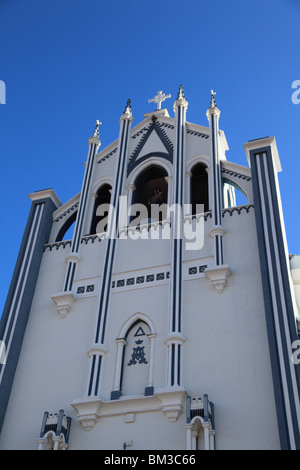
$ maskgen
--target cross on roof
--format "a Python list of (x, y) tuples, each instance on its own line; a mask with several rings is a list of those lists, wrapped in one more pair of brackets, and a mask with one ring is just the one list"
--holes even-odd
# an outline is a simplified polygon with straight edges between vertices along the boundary
[(148, 99), (148, 103), (153, 102), (157, 103), (157, 108), (158, 110), (161, 109), (161, 102), (162, 102), (166, 99), (171, 97), (171, 94), (165, 95), (162, 91), (158, 91), (156, 96), (152, 99)]

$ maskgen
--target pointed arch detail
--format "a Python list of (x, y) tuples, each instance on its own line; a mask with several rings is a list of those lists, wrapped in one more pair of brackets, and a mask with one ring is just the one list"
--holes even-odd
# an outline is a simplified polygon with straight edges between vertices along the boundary
[[(114, 386), (111, 395), (111, 400), (118, 399), (123, 393), (124, 371), (132, 368), (132, 364), (139, 364), (141, 368), (147, 367), (147, 378), (143, 369), (143, 380), (148, 381), (144, 385), (143, 396), (149, 396), (154, 394), (154, 350), (156, 334), (153, 323), (149, 317), (141, 312), (137, 312), (128, 319), (121, 327), (119, 337), (116, 339), (117, 347), (114, 382)], [(134, 336), (134, 345), (130, 344), (133, 341), (129, 341), (129, 334), (131, 333), (135, 325), (137, 330)], [(145, 339), (147, 343), (147, 357), (144, 356)], [(136, 380), (138, 388), (141, 388), (138, 376)], [(126, 348), (132, 348), (128, 356)], [(127, 360), (131, 353), (131, 360)], [(125, 390), (125, 394), (128, 394), (128, 390)], [(136, 392), (140, 395), (140, 390)]]

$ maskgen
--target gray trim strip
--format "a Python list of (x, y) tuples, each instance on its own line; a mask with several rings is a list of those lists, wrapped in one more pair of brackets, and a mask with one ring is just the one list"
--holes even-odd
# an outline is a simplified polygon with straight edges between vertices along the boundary
[(250, 154), (253, 182), (254, 202), (258, 243), (261, 265), (261, 271), (270, 354), (277, 414), (279, 435), (282, 449), (300, 449), (299, 420), (299, 369), (291, 362), (291, 343), (297, 338), (297, 334), (288, 276), (281, 221), (279, 211), (278, 199), (271, 150), (270, 146), (259, 150), (252, 150)]
[(32, 203), (15, 268), (0, 324), (0, 338), (5, 342), (7, 357), (6, 364), (0, 366), (0, 431), (2, 428), (17, 366), (35, 289), (42, 257), (44, 245), (48, 240), (52, 224), (52, 214), (56, 207), (51, 198), (35, 201)]

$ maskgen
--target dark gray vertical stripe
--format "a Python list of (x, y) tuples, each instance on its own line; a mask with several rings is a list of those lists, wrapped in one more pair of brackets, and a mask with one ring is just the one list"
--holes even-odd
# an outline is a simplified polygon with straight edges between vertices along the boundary
[[(126, 120), (124, 127), (125, 128), (124, 135), (124, 142), (122, 148), (123, 153), (121, 159), (121, 164), (118, 173), (118, 189), (115, 197), (116, 203), (116, 237), (118, 236), (118, 232), (119, 224), (118, 226), (119, 210), (119, 198), (121, 194), (122, 190), (123, 180), (125, 169), (126, 160), (126, 156), (125, 152), (127, 148), (128, 139), (128, 135), (129, 121)], [(104, 341), (106, 326), (106, 322), (108, 310), (109, 298), (111, 283), (113, 268), (114, 257), (116, 246), (116, 238), (109, 241), (111, 242), (111, 258), (108, 264), (109, 269), (107, 279), (107, 284), (104, 315), (103, 322), (103, 328), (102, 333), (101, 340), (102, 344)]]
[(181, 374), (181, 346), (182, 345), (178, 344), (178, 355), (177, 360), (178, 358), (177, 367), (177, 385), (180, 386), (181, 384), (180, 376)]
[(100, 376), (101, 366), (102, 356), (99, 356), (98, 361), (97, 372), (95, 384), (95, 394), (97, 397), (98, 393), (99, 384)]
[[(90, 186), (93, 171), (95, 152), (96, 154), (97, 147), (95, 143), (91, 143), (87, 160), (87, 165), (83, 181), (80, 199), (74, 231), (72, 241), (71, 248), (71, 252), (78, 253), (80, 240), (81, 238), (83, 225), (87, 202), (89, 194)], [(76, 267), (76, 263), (73, 261), (69, 261), (67, 269), (66, 277), (64, 285), (63, 290), (66, 291), (72, 290), (72, 287), (75, 275)]]
[(57, 208), (51, 198), (40, 199), (32, 203), (26, 226), (21, 244), (19, 253), (2, 316), (0, 322), (0, 339), (5, 341), (6, 347), (10, 345), (7, 351), (6, 364), (1, 366), (0, 401), (0, 430), (1, 430), (5, 416), (7, 406), (13, 383), (15, 373), (27, 324), (43, 252), (43, 248), (48, 239), (52, 224), (52, 213)]
[(92, 142), (90, 149), (87, 167), (87, 171), (85, 172), (81, 198), (80, 203), (78, 210), (78, 220), (76, 223), (72, 242), (72, 246), (71, 251), (73, 252), (77, 252), (79, 248), (79, 244), (81, 236), (82, 229), (87, 200), (88, 198), (91, 179), (94, 162), (94, 158), (96, 150), (96, 145)]
[(91, 396), (92, 394), (92, 389), (94, 373), (95, 365), (96, 356), (94, 354), (92, 357), (92, 364), (90, 377), (89, 384), (88, 392), (88, 396)]
[[(217, 118), (215, 114), (211, 114), (211, 131), (212, 153), (212, 160), (213, 182), (214, 204), (213, 206), (214, 210), (213, 221), (214, 219), (214, 224), (218, 226), (221, 225), (222, 197), (221, 199), (221, 178), (220, 163), (218, 153), (218, 139)], [(222, 235), (214, 235), (215, 259), (216, 266), (223, 265), (223, 240)]]
[[(100, 328), (102, 317), (104, 324), (106, 321), (108, 296), (111, 283), (112, 267), (112, 256), (114, 252), (115, 239), (108, 237), (106, 240), (106, 246), (105, 257), (103, 265), (103, 269), (100, 294), (99, 299), (100, 299), (99, 303), (98, 316), (96, 329), (95, 342), (98, 343), (100, 334)], [(119, 157), (117, 161), (117, 165), (115, 183), (115, 187), (112, 200), (112, 206), (114, 209), (118, 209), (120, 192), (121, 188), (120, 183), (121, 172), (124, 168), (125, 162), (122, 162), (124, 145), (124, 134), (127, 130), (126, 122), (123, 121), (123, 127), (122, 125)], [(102, 339), (104, 337), (104, 332), (105, 328), (102, 328)], [(118, 228), (118, 219), (116, 214), (116, 223)], [(117, 227), (115, 236), (117, 236)]]
[[(272, 252), (272, 258), (276, 260), (277, 247), (280, 262), (279, 273), (277, 264), (274, 261), (274, 277), (275, 285), (279, 287), (276, 290), (276, 296), (279, 313), (280, 331), (282, 331), (281, 339), (284, 355), (285, 372), (287, 377), (294, 434), (297, 448), (300, 449), (299, 424), (297, 420), (297, 411), (295, 399), (298, 399), (293, 388), (293, 378), (292, 376), (294, 367), (291, 362), (291, 358), (289, 353), (292, 340), (298, 339), (293, 312), (293, 308), (290, 290), (290, 286), (283, 281), (287, 276), (286, 260), (282, 234), (277, 195), (275, 185), (275, 179), (273, 166), (270, 167), (269, 161), (266, 154), (263, 158), (267, 165), (267, 175), (263, 167), (264, 179), (268, 178), (270, 184), (271, 198), (270, 203), (267, 207), (268, 224), (271, 228), (271, 215), (273, 216), (276, 230), (275, 239), (272, 231), (272, 242), (271, 246)], [(295, 374), (295, 379), (297, 383), (297, 389), (296, 394), (299, 395), (299, 374)], [(285, 318), (287, 322), (288, 330), (289, 331), (285, 332)], [(267, 188), (264, 189), (267, 197)], [(283, 287), (280, 292), (280, 285)], [(293, 325), (290, 324), (293, 319)]]
[[(293, 310), (286, 263), (285, 256), (281, 223), (279, 213), (274, 171), (270, 146), (258, 151), (251, 151), (250, 153), (253, 182), (254, 199), (258, 241), (261, 264), (261, 272), (262, 278), (270, 354), (279, 432), (282, 449), (290, 449), (292, 445), (288, 422), (286, 399), (290, 405), (293, 433), (295, 440), (296, 448), (300, 449), (299, 436), (299, 425), (297, 418), (296, 399), (298, 407), (299, 391), (299, 371), (293, 366), (291, 362), (289, 341), (297, 337), (296, 327), (292, 325), (293, 317)], [(289, 339), (285, 336), (285, 310), (287, 314), (287, 320), (289, 324)], [(293, 379), (291, 375), (294, 370), (296, 376), (297, 384), (297, 392), (296, 397), (293, 386)], [(276, 259), (277, 249), (276, 244), (278, 248), (281, 265), (279, 273), (277, 269)], [(267, 254), (267, 249), (264, 228), (268, 233), (270, 257)], [(271, 220), (274, 216), (276, 228), (275, 239), (271, 225)], [(279, 332), (276, 328), (275, 320), (276, 308), (278, 312)], [(274, 305), (271, 287), (271, 277), (274, 284), (275, 303)], [(280, 296), (280, 287), (284, 283), (284, 301)], [(258, 177), (258, 164), (260, 168), (262, 183), (260, 188)], [(266, 219), (265, 223), (262, 211), (263, 203), (263, 196)], [(271, 202), (267, 186), (267, 180), (269, 181), (271, 194)], [(267, 175), (265, 172), (264, 163), (267, 164)], [(270, 271), (270, 258), (272, 261), (272, 271)], [(286, 301), (287, 297), (291, 300)], [(280, 362), (281, 354), (283, 356)]]
[(265, 307), (267, 331), (269, 346), (273, 381), (277, 415), (279, 435), (282, 449), (289, 449), (289, 441), (287, 433), (287, 426), (284, 402), (278, 355), (279, 354), (276, 339), (276, 330), (272, 303), (270, 282), (268, 269), (267, 254), (265, 243), (266, 243), (262, 222), (263, 218), (261, 197), (257, 171), (257, 164), (254, 155), (251, 155), (251, 166), (253, 189), (253, 193), (255, 209), (255, 213), (257, 236), (260, 260), (261, 277), (262, 281), (264, 302)]
[(174, 386), (174, 382), (175, 368), (175, 344), (172, 344), (171, 347), (171, 386)]
[(65, 279), (64, 291), (68, 291), (69, 287), (68, 288), (69, 284), (69, 281), (70, 273), (72, 265), (71, 262), (69, 262), (67, 268), (66, 281)]

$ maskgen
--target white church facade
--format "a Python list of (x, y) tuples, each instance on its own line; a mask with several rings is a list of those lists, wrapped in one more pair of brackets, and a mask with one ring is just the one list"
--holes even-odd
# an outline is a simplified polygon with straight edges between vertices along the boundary
[[(145, 115), (142, 121), (134, 126), (130, 99), (121, 117), (118, 139), (102, 150), (98, 122), (89, 143), (81, 191), (63, 205), (52, 188), (29, 194), (32, 204), (0, 325), (0, 339), (5, 349), (0, 366), (0, 449), (147, 450), (300, 449), (300, 408), (299, 404), (300, 366), (297, 354), (300, 313), (300, 259), (288, 254), (278, 180), (281, 167), (275, 140), (272, 136), (244, 143), (247, 162), (245, 166), (226, 160), (228, 146), (224, 132), (218, 128), (220, 114), (213, 91), (207, 112), (208, 126), (187, 122), (187, 103), (182, 86), (174, 103), (174, 118), (160, 105), (168, 96), (159, 91), (154, 100), (158, 109)], [(245, 205), (236, 206), (235, 189), (242, 192), (248, 201)], [(74, 228), (71, 240), (65, 237), (72, 223)]]

